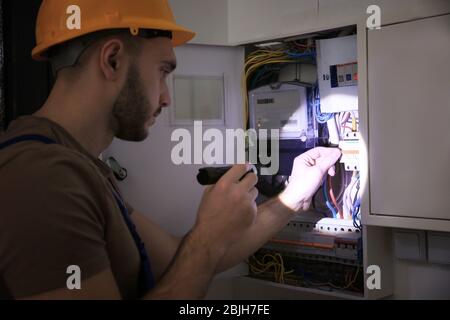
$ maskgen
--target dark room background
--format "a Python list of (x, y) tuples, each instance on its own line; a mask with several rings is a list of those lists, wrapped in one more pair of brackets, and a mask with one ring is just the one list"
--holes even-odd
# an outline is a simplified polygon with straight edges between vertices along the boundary
[(41, 0), (0, 0), (0, 114), (0, 131), (6, 128), (15, 119), (23, 115), (32, 114), (41, 107), (47, 97), (50, 90), (51, 82), (51, 73), (47, 63), (36, 62), (31, 59), (31, 51), (35, 45), (35, 23)]

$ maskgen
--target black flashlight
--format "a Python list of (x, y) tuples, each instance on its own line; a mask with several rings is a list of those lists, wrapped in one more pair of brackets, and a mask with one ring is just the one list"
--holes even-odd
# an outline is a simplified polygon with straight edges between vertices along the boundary
[[(199, 184), (204, 186), (213, 185), (217, 183), (233, 166), (228, 166), (226, 167), (209, 167), (200, 169), (198, 174), (197, 176), (197, 180)], [(252, 172), (256, 174), (257, 176), (258, 172), (257, 167), (253, 165), (251, 170), (250, 170), (240, 179), (242, 180), (248, 174)]]

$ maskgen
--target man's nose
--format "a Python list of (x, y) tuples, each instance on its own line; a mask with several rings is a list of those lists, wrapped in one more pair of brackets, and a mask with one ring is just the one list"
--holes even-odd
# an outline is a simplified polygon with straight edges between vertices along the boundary
[(167, 85), (165, 85), (161, 94), (160, 99), (160, 107), (164, 107), (162, 108), (168, 107), (172, 104), (170, 93), (168, 89)]

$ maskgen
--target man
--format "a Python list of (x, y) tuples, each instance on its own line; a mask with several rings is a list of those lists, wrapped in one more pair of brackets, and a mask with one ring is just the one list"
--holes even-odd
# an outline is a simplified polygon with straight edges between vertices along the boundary
[[(166, 0), (130, 0), (90, 1), (44, 0), (39, 14), (37, 26), (37, 46), (33, 52), (35, 59), (49, 59), (57, 75), (56, 82), (46, 103), (35, 115), (21, 118), (14, 122), (0, 141), (0, 193), (2, 210), (0, 214), (0, 294), (2, 298), (27, 299), (192, 299), (203, 298), (214, 275), (239, 263), (258, 249), (287, 224), (293, 214), (307, 209), (313, 196), (327, 173), (334, 175), (333, 166), (340, 156), (340, 150), (320, 148), (312, 150), (296, 159), (289, 186), (280, 196), (257, 208), (255, 203), (257, 175), (248, 173), (249, 165), (235, 165), (216, 185), (205, 189), (195, 225), (186, 237), (179, 239), (168, 234), (123, 201), (109, 169), (97, 157), (116, 137), (128, 141), (143, 141), (162, 110), (171, 103), (166, 81), (167, 77), (177, 66), (173, 47), (191, 39), (194, 34), (176, 24)], [(69, 6), (76, 4), (82, 13), (81, 28), (68, 30), (64, 24)], [(79, 266), (82, 276), (80, 290), (69, 290), (67, 268), (71, 266)]]

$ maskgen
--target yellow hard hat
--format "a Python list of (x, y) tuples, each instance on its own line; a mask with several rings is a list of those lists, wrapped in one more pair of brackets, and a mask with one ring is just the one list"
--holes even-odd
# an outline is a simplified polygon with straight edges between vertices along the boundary
[[(179, 46), (191, 40), (196, 34), (192, 31), (180, 26), (176, 22), (170, 6), (166, 0), (44, 0), (40, 8), (36, 25), (36, 39), (37, 45), (31, 53), (34, 60), (47, 60), (46, 52), (54, 46), (97, 31), (113, 29), (129, 29), (132, 35), (138, 35), (140, 29), (148, 29), (168, 31), (172, 32), (172, 40), (173, 46)], [(80, 20), (79, 28), (69, 28), (67, 22), (71, 18), (72, 8), (77, 8)]]

